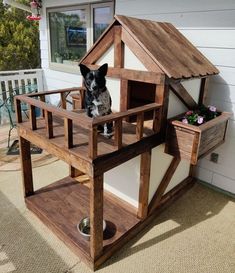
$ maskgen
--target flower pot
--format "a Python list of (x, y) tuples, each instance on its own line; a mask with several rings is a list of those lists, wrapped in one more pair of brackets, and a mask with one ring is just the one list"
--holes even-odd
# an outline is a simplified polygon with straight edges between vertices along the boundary
[(204, 156), (209, 153), (217, 147), (224, 142), (228, 120), (231, 114), (226, 112), (222, 112), (219, 116), (199, 126), (192, 125), (183, 123), (184, 122), (179, 121), (180, 117), (183, 117), (183, 115), (178, 116), (169, 120), (167, 129), (166, 138), (165, 152), (176, 157), (179, 157), (183, 159), (189, 160), (191, 164), (196, 165), (199, 158)]

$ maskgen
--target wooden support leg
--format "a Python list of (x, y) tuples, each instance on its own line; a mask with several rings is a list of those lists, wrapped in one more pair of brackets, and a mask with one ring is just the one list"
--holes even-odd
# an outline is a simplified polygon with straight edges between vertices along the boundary
[(21, 137), (19, 137), (20, 156), (21, 160), (22, 175), (22, 179), (24, 188), (24, 196), (26, 197), (32, 195), (33, 195), (34, 191), (33, 186), (32, 164), (31, 159), (30, 146), (30, 142), (25, 139)]
[(101, 255), (103, 248), (103, 175), (98, 176), (93, 178), (90, 178), (91, 183), (90, 190), (90, 222), (91, 228), (90, 249), (90, 253), (93, 260), (94, 260), (99, 256)]
[(140, 179), (139, 198), (139, 204), (137, 216), (141, 219), (143, 219), (147, 217), (148, 211), (148, 206), (149, 186), (150, 177), (151, 159), (151, 150), (146, 152), (141, 155), (140, 175)]
[(84, 174), (84, 173), (70, 165), (69, 166), (69, 173), (70, 177), (73, 177), (71, 178), (77, 177)]

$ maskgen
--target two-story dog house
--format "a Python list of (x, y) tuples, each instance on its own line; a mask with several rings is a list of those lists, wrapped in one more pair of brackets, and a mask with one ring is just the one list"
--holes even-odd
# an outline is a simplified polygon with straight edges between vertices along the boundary
[[(106, 61), (109, 65), (107, 80), (107, 85), (112, 97), (114, 114), (93, 119), (89, 118), (78, 108), (73, 112), (66, 110), (65, 98), (69, 92), (80, 91), (80, 105), (82, 105), (84, 88), (73, 88), (20, 96), (16, 97), (16, 103), (26, 201), (28, 208), (36, 213), (42, 221), (46, 224), (86, 262), (95, 269), (124, 244), (150, 223), (160, 209), (182, 193), (193, 184), (193, 167), (190, 161), (182, 160), (183, 154), (168, 150), (171, 155), (164, 153), (164, 144), (166, 136), (167, 119), (188, 109), (194, 109), (204, 101), (209, 76), (219, 73), (217, 69), (171, 24), (131, 18), (123, 16), (116, 16), (114, 21), (81, 61), (93, 70)], [(30, 154), (30, 141), (68, 163), (70, 167), (70, 176), (37, 191), (33, 190), (33, 184)], [(77, 224), (84, 216), (89, 216), (91, 221), (91, 237), (89, 242), (81, 236), (77, 229)], [(110, 140), (97, 133), (97, 126), (108, 121), (114, 122), (114, 135)], [(62, 109), (46, 104), (45, 97), (55, 93), (60, 94)], [(20, 102), (28, 103), (31, 109), (29, 121), (23, 122), (20, 107)], [(89, 183), (79, 183), (76, 178), (85, 173), (89, 176)], [(214, 147), (223, 141), (228, 117), (219, 120), (219, 124), (225, 121), (223, 137), (213, 144)], [(186, 80), (193, 80), (193, 88), (188, 93)], [(42, 118), (36, 118), (35, 107), (42, 109)], [(103, 219), (106, 220), (107, 227), (103, 234)]]

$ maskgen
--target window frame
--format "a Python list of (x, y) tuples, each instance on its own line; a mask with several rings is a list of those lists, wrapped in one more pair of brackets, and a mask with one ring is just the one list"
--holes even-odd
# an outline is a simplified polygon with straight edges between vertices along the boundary
[(87, 26), (87, 51), (90, 49), (93, 44), (93, 22), (94, 18), (93, 14), (95, 8), (100, 7), (110, 6), (112, 14), (114, 15), (114, 1), (110, 0), (112, 1), (106, 1), (91, 3), (87, 3), (75, 5), (71, 5), (60, 7), (53, 7), (47, 8), (46, 12), (47, 16), (47, 30), (48, 38), (47, 36), (48, 44), (48, 57), (49, 67), (50, 69), (68, 73), (76, 73), (76, 74), (81, 71), (80, 70), (78, 66), (61, 63), (57, 63), (52, 61), (51, 50), (51, 35), (50, 30), (49, 13), (52, 12), (58, 12), (69, 11), (79, 9), (84, 9), (86, 10), (87, 20), (86, 24)]

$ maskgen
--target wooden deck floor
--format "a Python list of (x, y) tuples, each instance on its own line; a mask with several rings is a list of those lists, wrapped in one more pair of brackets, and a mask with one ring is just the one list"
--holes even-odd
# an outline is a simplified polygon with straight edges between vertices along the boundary
[[(88, 241), (78, 232), (77, 227), (78, 222), (83, 218), (89, 216), (89, 188), (85, 185), (78, 182), (74, 179), (70, 177), (67, 177), (37, 191), (33, 195), (26, 198), (26, 203), (29, 209), (31, 210), (47, 225), (69, 246), (79, 255), (84, 257), (88, 263), (91, 262), (90, 251), (90, 242)], [(106, 221), (107, 226), (104, 232), (103, 247), (104, 245), (103, 255), (110, 250), (125, 233), (133, 228), (140, 221), (136, 216), (133, 208), (133, 213), (125, 206), (125, 202), (121, 202), (117, 199), (107, 194), (104, 194), (104, 218)]]

